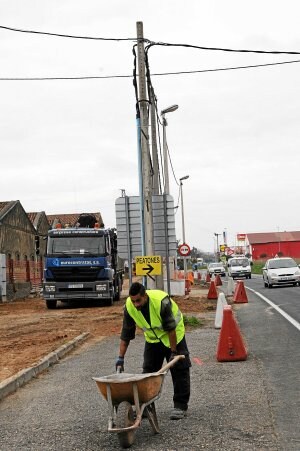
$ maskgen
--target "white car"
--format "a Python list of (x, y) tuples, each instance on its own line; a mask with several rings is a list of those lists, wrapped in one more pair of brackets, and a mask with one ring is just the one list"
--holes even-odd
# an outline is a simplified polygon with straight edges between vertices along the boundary
[(300, 283), (300, 271), (299, 267), (295, 261), (291, 258), (287, 257), (281, 258), (274, 258), (267, 260), (265, 265), (263, 268), (263, 276), (264, 286), (270, 288), (274, 285), (281, 285), (292, 284), (295, 286)]
[(208, 266), (208, 272), (210, 276), (218, 274), (222, 276), (225, 276), (225, 268), (222, 262), (210, 263)]
[(247, 279), (251, 279), (251, 265), (249, 259), (245, 257), (236, 257), (228, 260), (227, 264), (228, 268), (228, 276), (234, 278), (239, 278), (244, 277)]

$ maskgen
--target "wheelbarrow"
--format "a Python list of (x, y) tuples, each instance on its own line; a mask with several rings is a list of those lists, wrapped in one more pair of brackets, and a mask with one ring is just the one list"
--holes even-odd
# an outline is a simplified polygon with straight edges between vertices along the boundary
[(118, 373), (102, 377), (93, 377), (102, 396), (107, 400), (109, 412), (108, 427), (108, 432), (112, 432), (117, 433), (121, 447), (128, 448), (133, 444), (136, 430), (141, 424), (143, 418), (147, 417), (154, 433), (159, 433), (159, 428), (155, 405), (155, 401), (160, 397), (164, 378), (170, 368), (179, 360), (186, 357), (183, 355), (178, 355), (157, 372), (140, 374)]

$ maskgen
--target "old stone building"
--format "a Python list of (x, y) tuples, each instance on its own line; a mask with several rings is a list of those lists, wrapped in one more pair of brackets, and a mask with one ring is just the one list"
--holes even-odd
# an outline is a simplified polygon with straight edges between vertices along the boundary
[(0, 202), (0, 253), (6, 254), (7, 257), (16, 261), (30, 259), (34, 259), (35, 253), (35, 239), (36, 231), (33, 225), (19, 200), (14, 201)]
[[(39, 293), (42, 286), (43, 270), (43, 260), (46, 253), (47, 239), (47, 233), (50, 228), (54, 228), (59, 223), (64, 227), (72, 227), (76, 226), (80, 213), (66, 214), (46, 215), (45, 211), (39, 212), (32, 212), (26, 213), (19, 200), (15, 201), (0, 201), (0, 254), (5, 254), (6, 258), (6, 296), (8, 300), (25, 297), (34, 292)], [(101, 215), (98, 211), (98, 213), (88, 213), (94, 215), (101, 228), (104, 226)]]
[(50, 227), (45, 212), (27, 214), (19, 200), (14, 201), (0, 201), (0, 253), (6, 255), (6, 295), (7, 299), (12, 299), (26, 297), (33, 291), (38, 291), (41, 285), (42, 277), (43, 258), (46, 250), (46, 241), (44, 240)]

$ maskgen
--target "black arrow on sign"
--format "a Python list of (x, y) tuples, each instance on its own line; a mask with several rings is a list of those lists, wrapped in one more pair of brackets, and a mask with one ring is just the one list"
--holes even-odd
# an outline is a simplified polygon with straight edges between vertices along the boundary
[(152, 265), (148, 264), (148, 267), (141, 268), (145, 271), (147, 271), (147, 273), (145, 274), (149, 275), (150, 275), (150, 274), (154, 269), (154, 267)]

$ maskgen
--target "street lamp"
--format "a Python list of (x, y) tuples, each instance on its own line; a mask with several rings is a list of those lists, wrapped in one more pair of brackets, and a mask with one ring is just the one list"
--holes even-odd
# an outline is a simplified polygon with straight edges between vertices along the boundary
[(165, 117), (165, 114), (176, 111), (178, 109), (178, 105), (175, 104), (161, 111), (163, 130), (163, 146), (164, 166), (164, 194), (169, 194), (169, 183), (168, 162), (168, 153), (166, 135), (166, 131), (167, 121)]
[(219, 260), (219, 244), (218, 237), (222, 234), (220, 233), (214, 233), (214, 234), (216, 237), (217, 246), (216, 257), (217, 263)]
[[(189, 177), (189, 175), (187, 175), (179, 179), (180, 181), (180, 190), (181, 204), (182, 222), (182, 236), (183, 244), (187, 244), (185, 242), (185, 231), (184, 216), (183, 197), (183, 191), (182, 187), (183, 185), (182, 181), (188, 179)], [(187, 268), (187, 266), (186, 257), (183, 257), (184, 265), (184, 280), (186, 280)]]

